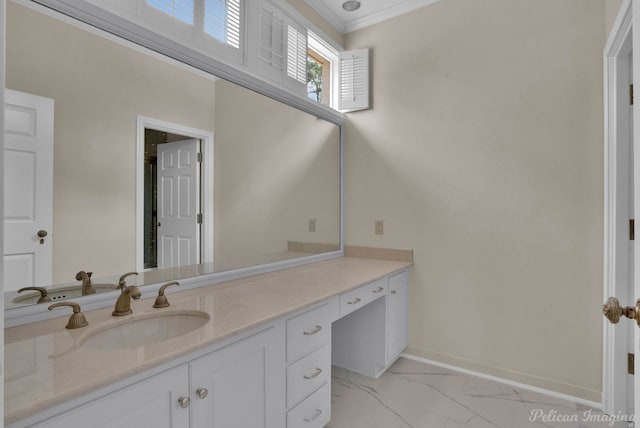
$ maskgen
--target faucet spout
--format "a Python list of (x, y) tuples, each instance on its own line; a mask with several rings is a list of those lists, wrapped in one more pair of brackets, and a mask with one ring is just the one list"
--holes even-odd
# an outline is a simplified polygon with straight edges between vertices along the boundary
[(114, 312), (113, 310), (112, 315), (115, 316), (125, 316), (130, 314), (133, 312), (131, 308), (131, 299), (137, 300), (141, 297), (141, 293), (138, 287), (132, 285), (124, 287), (122, 291), (115, 304)]
[(82, 281), (82, 287), (81, 289), (83, 297), (85, 295), (95, 294), (96, 292), (91, 280), (92, 272), (79, 271), (74, 278), (77, 280)]
[(138, 272), (130, 272), (121, 276), (119, 280), (118, 286), (121, 290), (121, 293), (116, 301), (114, 310), (112, 313), (113, 316), (125, 316), (132, 313), (131, 304), (131, 299), (137, 300), (141, 297), (141, 293), (138, 287), (133, 285), (127, 286), (125, 281), (126, 277), (133, 274), (138, 275)]

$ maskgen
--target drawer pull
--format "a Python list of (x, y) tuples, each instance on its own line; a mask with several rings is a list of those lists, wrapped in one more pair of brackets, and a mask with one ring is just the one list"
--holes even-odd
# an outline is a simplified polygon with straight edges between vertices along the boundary
[(375, 294), (382, 292), (384, 289), (385, 288), (381, 286), (379, 287), (375, 290), (371, 291)]
[(316, 325), (312, 330), (308, 331), (304, 331), (303, 334), (309, 336), (316, 334), (322, 330), (322, 326), (318, 325)]
[(320, 368), (316, 368), (314, 372), (312, 374), (308, 375), (304, 375), (304, 379), (309, 380), (313, 379), (320, 375), (322, 373), (322, 369)]
[(357, 298), (352, 301), (348, 301), (347, 303), (351, 305), (360, 303), (361, 301), (361, 299), (359, 298)]
[(313, 416), (309, 418), (304, 418), (304, 421), (308, 423), (311, 422), (315, 421), (322, 413), (322, 410), (318, 409), (317, 408)]

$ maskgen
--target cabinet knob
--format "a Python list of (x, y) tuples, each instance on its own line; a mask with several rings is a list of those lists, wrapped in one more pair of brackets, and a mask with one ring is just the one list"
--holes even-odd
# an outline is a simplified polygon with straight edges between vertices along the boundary
[(391, 294), (396, 295), (397, 293), (397, 291), (395, 290), (391, 290)]
[(180, 397), (178, 400), (178, 405), (179, 403), (180, 407), (184, 409), (189, 407), (190, 405), (190, 399), (187, 397)]
[(208, 390), (205, 388), (198, 388), (196, 391), (196, 395), (201, 399), (202, 399), (206, 398), (208, 394)]

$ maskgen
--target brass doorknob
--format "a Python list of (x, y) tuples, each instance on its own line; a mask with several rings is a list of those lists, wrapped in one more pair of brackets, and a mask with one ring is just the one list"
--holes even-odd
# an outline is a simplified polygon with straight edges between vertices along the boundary
[(640, 327), (640, 299), (636, 300), (636, 305), (633, 307), (621, 307), (618, 299), (614, 297), (610, 297), (607, 301), (603, 306), (603, 313), (608, 320), (613, 324), (617, 324), (622, 316), (635, 320), (638, 326)]

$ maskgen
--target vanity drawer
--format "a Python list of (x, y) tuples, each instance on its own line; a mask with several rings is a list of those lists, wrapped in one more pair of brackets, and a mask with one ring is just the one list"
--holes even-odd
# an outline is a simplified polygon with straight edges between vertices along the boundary
[(339, 304), (340, 310), (340, 317), (343, 317), (356, 310), (359, 309), (384, 294), (386, 290), (386, 285), (387, 281), (386, 278), (382, 278), (373, 282), (341, 295)]
[(368, 290), (370, 297), (370, 301), (373, 301), (387, 294), (388, 284), (388, 279), (385, 277), (364, 286)]
[(322, 428), (330, 421), (331, 403), (330, 383), (327, 383), (318, 390), (287, 413), (287, 428)]
[(304, 357), (291, 365), (287, 369), (287, 408), (291, 407), (312, 393), (320, 387), (330, 381), (331, 363), (331, 356), (329, 344)]
[(290, 363), (311, 352), (329, 343), (331, 330), (332, 314), (331, 307), (328, 303), (287, 320), (286, 324), (287, 340), (287, 361)]

